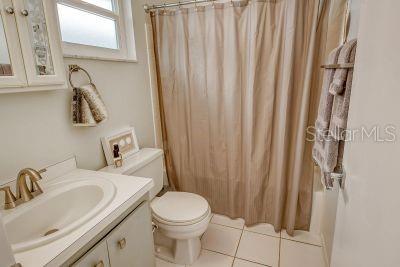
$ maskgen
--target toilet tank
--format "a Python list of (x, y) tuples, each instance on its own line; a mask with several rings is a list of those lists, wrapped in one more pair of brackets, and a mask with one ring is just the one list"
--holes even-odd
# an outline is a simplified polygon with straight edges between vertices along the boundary
[(162, 190), (163, 186), (164, 163), (163, 158), (163, 152), (161, 149), (157, 149), (143, 148), (138, 153), (133, 155), (132, 160), (134, 157), (135, 164), (133, 164), (131, 169), (125, 174), (128, 175), (149, 178), (153, 179), (154, 187), (150, 191), (150, 198), (153, 198)]
[(161, 149), (147, 148), (143, 148), (138, 152), (133, 155), (128, 157), (123, 160), (123, 166), (119, 168), (115, 168), (114, 166), (108, 166), (100, 170), (102, 171), (121, 174), (126, 175), (142, 177), (149, 178), (153, 179), (154, 187), (150, 191), (150, 198), (152, 199), (161, 191), (163, 187), (164, 163), (163, 156), (163, 152)]

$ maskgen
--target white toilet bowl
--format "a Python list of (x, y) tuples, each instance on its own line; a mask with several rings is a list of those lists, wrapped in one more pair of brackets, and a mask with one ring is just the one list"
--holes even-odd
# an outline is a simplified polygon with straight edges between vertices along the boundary
[(199, 256), (201, 249), (200, 237), (206, 230), (211, 218), (211, 211), (208, 202), (202, 197), (196, 194), (181, 192), (168, 192), (161, 197), (155, 198), (151, 203), (153, 215), (153, 221), (158, 228), (155, 234), (156, 255), (165, 260), (179, 264), (192, 264)]
[[(125, 158), (123, 164), (119, 169), (112, 166), (105, 167), (101, 171), (128, 175), (135, 176), (152, 178), (154, 186), (149, 193), (153, 216), (153, 223), (158, 226), (154, 234), (154, 238), (156, 247), (156, 256), (171, 262), (179, 264), (192, 264), (199, 256), (201, 249), (200, 237), (206, 230), (211, 218), (211, 211), (208, 202), (202, 197), (196, 194), (181, 192), (168, 192), (160, 197), (155, 197), (163, 189), (164, 175), (164, 168), (163, 151), (159, 149), (145, 148)], [(111, 137), (121, 136), (125, 136), (127, 132), (123, 131), (120, 135), (114, 135)]]

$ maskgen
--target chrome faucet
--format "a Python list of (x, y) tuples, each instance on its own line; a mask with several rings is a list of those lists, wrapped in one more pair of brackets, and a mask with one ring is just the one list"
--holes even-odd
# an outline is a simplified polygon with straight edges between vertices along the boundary
[[(38, 180), (42, 179), (41, 173), (47, 171), (44, 169), (37, 171), (31, 168), (25, 168), (20, 171), (17, 178), (16, 185), (16, 197), (12, 192), (9, 186), (6, 186), (0, 189), (0, 191), (5, 191), (5, 198), (4, 209), (12, 209), (19, 205), (19, 204), (24, 203), (29, 201), (35, 197), (43, 193), (43, 191), (39, 185)], [(30, 180), (30, 189), (28, 186), (26, 180), (26, 176), (28, 176)]]

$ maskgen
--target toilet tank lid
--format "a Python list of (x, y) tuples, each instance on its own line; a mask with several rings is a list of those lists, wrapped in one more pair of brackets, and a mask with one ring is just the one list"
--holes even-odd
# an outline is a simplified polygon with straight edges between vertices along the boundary
[(152, 161), (162, 156), (163, 154), (163, 150), (159, 149), (151, 148), (142, 148), (136, 153), (129, 157), (123, 159), (123, 163), (122, 167), (118, 168), (115, 168), (112, 164), (111, 166), (107, 166), (99, 170), (99, 171), (117, 174), (123, 174), (127, 175), (132, 174), (132, 173), (146, 165)]

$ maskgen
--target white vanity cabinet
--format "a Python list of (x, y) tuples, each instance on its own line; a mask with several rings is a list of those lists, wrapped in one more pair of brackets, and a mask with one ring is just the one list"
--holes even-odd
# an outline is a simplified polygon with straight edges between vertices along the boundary
[(75, 267), (110, 267), (109, 259), (108, 255), (107, 244), (106, 242), (100, 242), (87, 253), (72, 266)]
[(61, 45), (61, 39), (58, 25), (56, 7), (56, 1), (40, 0), (0, 0), (0, 93), (63, 89), (67, 88)]
[(145, 201), (138, 207), (120, 223), (107, 235), (72, 266), (77, 267), (154, 267), (155, 265), (154, 247), (152, 230), (151, 215), (148, 201)]

